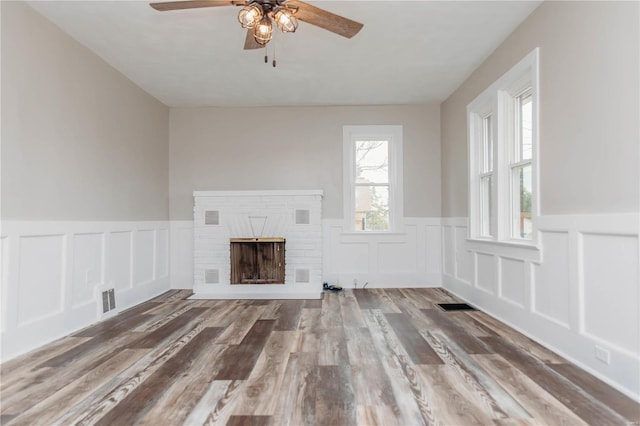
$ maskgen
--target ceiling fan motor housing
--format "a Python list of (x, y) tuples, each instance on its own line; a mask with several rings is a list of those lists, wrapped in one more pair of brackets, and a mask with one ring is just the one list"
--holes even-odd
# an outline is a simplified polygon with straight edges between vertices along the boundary
[(256, 3), (262, 6), (263, 10), (267, 13), (274, 10), (279, 6), (283, 5), (286, 1), (287, 0), (255, 0), (247, 2), (247, 6), (253, 3)]

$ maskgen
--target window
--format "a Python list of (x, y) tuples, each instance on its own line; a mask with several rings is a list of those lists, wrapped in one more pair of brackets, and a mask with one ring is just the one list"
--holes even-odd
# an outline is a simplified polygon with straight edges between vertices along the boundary
[(538, 50), (536, 49), (486, 90), (467, 107), (469, 144), (469, 196), (470, 238), (479, 240), (535, 244), (534, 220), (538, 213), (537, 133), (538, 119)]
[(389, 142), (385, 140), (355, 140), (355, 168), (356, 172), (354, 185), (355, 193), (355, 229), (365, 231), (389, 231), (389, 157)]
[(529, 88), (514, 99), (515, 121), (515, 132), (513, 140), (513, 154), (509, 166), (512, 179), (511, 186), (513, 192), (512, 197), (512, 217), (511, 222), (512, 226), (511, 235), (515, 238), (531, 239), (532, 233), (532, 220), (531, 207), (532, 185), (532, 128), (533, 122), (531, 89)]
[(402, 126), (344, 126), (343, 131), (344, 183), (344, 214), (346, 231), (367, 232), (386, 232), (398, 230), (403, 216), (402, 207)]
[(488, 113), (482, 120), (481, 160), (479, 180), (480, 179), (480, 213), (481, 218), (480, 229), (480, 236), (491, 237), (493, 227), (491, 223), (492, 213), (492, 203), (493, 171), (493, 140), (492, 115)]

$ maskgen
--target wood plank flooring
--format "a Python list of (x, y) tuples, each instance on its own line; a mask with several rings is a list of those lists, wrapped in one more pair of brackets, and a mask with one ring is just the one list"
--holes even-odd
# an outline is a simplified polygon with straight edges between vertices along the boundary
[(189, 291), (171, 291), (116, 316), (0, 366), (0, 424), (7, 425), (249, 425), (582, 425), (640, 425), (640, 405), (541, 346), (482, 312), (444, 312), (435, 304), (459, 301), (442, 289), (373, 289), (326, 293), (322, 301), (280, 300), (187, 300)]

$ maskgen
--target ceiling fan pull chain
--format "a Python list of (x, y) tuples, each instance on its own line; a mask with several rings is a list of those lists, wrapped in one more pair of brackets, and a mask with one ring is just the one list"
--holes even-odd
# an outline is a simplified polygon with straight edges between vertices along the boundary
[(264, 63), (268, 63), (268, 55), (267, 44), (265, 44), (264, 47), (265, 50)]
[(273, 58), (272, 65), (275, 69), (276, 65), (276, 46), (274, 43), (273, 50)]

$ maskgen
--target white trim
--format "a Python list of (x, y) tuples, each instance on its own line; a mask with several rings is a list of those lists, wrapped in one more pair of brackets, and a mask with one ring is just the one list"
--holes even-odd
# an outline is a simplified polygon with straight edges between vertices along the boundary
[(273, 300), (286, 299), (303, 299), (307, 300), (322, 299), (322, 293), (318, 287), (307, 291), (280, 291), (269, 289), (269, 291), (265, 293), (256, 292), (256, 289), (248, 289), (245, 291), (236, 291), (227, 293), (200, 291), (192, 295), (187, 299), (194, 300), (223, 300), (246, 299), (269, 299)]
[[(467, 125), (469, 185), (469, 240), (486, 244), (507, 243), (523, 246), (537, 247), (537, 221), (540, 214), (539, 203), (540, 196), (539, 173), (539, 63), (539, 49), (536, 48), (483, 92), (467, 106)], [(514, 167), (531, 163), (532, 181), (531, 218), (533, 229), (531, 239), (521, 239), (512, 236), (513, 232), (512, 205), (514, 198), (512, 187)], [(482, 121), (490, 113), (492, 117), (494, 154), (492, 188), (492, 214), (491, 221), (492, 237), (481, 235), (481, 223), (482, 219), (480, 202), (481, 184), (481, 176), (485, 175), (479, 162), (481, 157), (479, 152), (482, 139)], [(513, 100), (525, 90), (530, 88), (533, 103), (532, 160), (513, 162), (513, 149), (511, 141), (514, 133), (514, 111)]]
[(407, 235), (406, 232), (396, 232), (388, 231), (390, 232), (378, 231), (348, 231), (346, 232), (342, 231), (341, 235), (346, 237), (351, 236), (355, 236), (359, 237), (366, 236), (403, 236)]
[(515, 259), (525, 259), (534, 262), (539, 262), (541, 257), (541, 252), (538, 247), (525, 244), (521, 244), (504, 241), (488, 241), (473, 239), (467, 239), (467, 248), (476, 252), (495, 255), (502, 257), (508, 257), (512, 256)]

